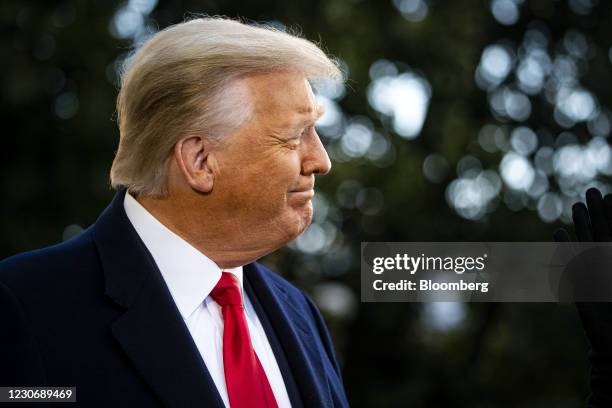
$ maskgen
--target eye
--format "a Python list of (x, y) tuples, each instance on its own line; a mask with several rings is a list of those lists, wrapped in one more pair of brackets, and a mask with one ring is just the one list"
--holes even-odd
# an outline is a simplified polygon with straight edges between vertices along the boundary
[(292, 146), (296, 147), (300, 145), (303, 138), (307, 137), (314, 129), (314, 125), (310, 125), (300, 130), (299, 130), (288, 139), (288, 143)]
[(314, 125), (310, 125), (303, 129), (303, 130), (300, 135), (300, 137), (306, 136), (308, 134), (314, 129)]
[(301, 138), (305, 136), (309, 133), (310, 127), (307, 127), (300, 130), (295, 133), (291, 140), (299, 142), (301, 139)]

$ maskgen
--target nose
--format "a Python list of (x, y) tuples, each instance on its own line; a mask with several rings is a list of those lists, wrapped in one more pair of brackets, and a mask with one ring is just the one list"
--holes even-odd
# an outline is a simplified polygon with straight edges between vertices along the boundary
[(305, 175), (319, 174), (326, 175), (331, 169), (331, 162), (327, 153), (316, 131), (311, 132), (305, 147), (304, 156), (302, 162), (302, 174)]

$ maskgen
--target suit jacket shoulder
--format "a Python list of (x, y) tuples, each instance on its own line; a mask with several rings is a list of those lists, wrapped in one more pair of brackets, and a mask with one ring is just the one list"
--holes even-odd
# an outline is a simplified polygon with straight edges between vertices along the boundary
[(0, 281), (17, 293), (21, 296), (27, 296), (34, 295), (38, 298), (46, 298), (47, 294), (45, 290), (50, 288), (49, 283), (54, 289), (54, 293), (63, 284), (68, 292), (71, 282), (87, 280), (93, 277), (91, 268), (99, 269), (97, 255), (91, 237), (91, 231), (87, 230), (78, 236), (59, 244), (44, 248), (21, 253), (8, 258), (0, 262)]
[[(61, 244), (16, 255), (0, 262), (0, 321), (5, 328), (0, 333), (0, 385), (47, 385), (49, 373), (54, 378), (69, 378), (68, 368), (71, 358), (67, 351), (76, 346), (73, 350), (79, 350), (78, 346), (64, 340), (77, 338), (75, 327), (83, 327), (83, 314), (80, 318), (75, 311), (75, 305), (96, 303), (90, 300), (97, 298), (100, 304), (101, 280), (95, 269), (99, 269), (94, 246), (88, 231)], [(50, 366), (61, 368), (47, 373), (45, 368)], [(56, 360), (60, 361), (65, 358), (64, 364), (54, 364)], [(55, 336), (48, 335), (56, 332)]]

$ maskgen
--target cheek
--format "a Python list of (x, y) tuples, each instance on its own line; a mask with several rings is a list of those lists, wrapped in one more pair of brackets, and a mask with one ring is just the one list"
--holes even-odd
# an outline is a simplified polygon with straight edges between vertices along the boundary
[[(251, 162), (241, 163), (236, 163), (232, 166), (227, 166), (224, 170), (222, 183), (228, 205), (237, 209), (248, 209), (252, 212), (258, 212), (261, 219), (276, 217), (287, 211), (287, 195), (290, 189), (294, 187), (299, 179), (301, 168), (299, 154), (295, 151), (285, 151), (281, 152), (269, 152), (261, 159), (253, 161), (253, 157), (250, 158)], [(261, 156), (260, 151), (256, 156)]]
[(262, 168), (258, 173), (256, 178), (258, 183), (262, 189), (267, 190), (272, 194), (285, 196), (288, 191), (295, 186), (300, 176), (300, 169), (301, 169), (299, 157), (296, 152), (290, 152), (291, 154), (276, 158), (276, 160), (269, 160)]
[(226, 185), (226, 196), (224, 201), (228, 204), (228, 208), (232, 208), (236, 211), (243, 214), (248, 213), (250, 217), (255, 217), (259, 222), (277, 217), (283, 210), (287, 203), (287, 192), (290, 185), (289, 180), (277, 176), (273, 177), (270, 173), (263, 176), (251, 177), (244, 175), (234, 177), (232, 181)]

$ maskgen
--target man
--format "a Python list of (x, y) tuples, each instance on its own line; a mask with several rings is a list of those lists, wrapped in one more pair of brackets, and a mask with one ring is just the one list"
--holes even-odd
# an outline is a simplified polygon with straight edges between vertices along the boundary
[(328, 173), (331, 164), (313, 125), (322, 112), (315, 102), (310, 81), (341, 78), (338, 68), (316, 45), (285, 33), (221, 18), (201, 18), (167, 28), (153, 36), (127, 62), (118, 99), (120, 142), (111, 170), (111, 184), (120, 191), (95, 223), (78, 237), (60, 245), (11, 257), (0, 264), (0, 386), (76, 386), (77, 403), (82, 406), (135, 407), (333, 407), (348, 406), (331, 340), (319, 311), (304, 293), (254, 261), (300, 235), (311, 222), (315, 175)]

